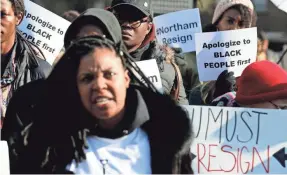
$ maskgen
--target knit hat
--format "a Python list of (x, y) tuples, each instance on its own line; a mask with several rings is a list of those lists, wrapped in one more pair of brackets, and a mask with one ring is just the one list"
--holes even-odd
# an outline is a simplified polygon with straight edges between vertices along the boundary
[(254, 8), (253, 3), (252, 4), (251, 0), (220, 0), (216, 7), (216, 9), (215, 9), (212, 21), (212, 24), (214, 24), (225, 11), (231, 7), (237, 5), (242, 5), (248, 7), (250, 10), (250, 12), (253, 12)]
[(242, 104), (248, 105), (253, 104), (269, 101), (280, 99), (284, 99), (287, 98), (287, 72), (278, 65), (269, 61), (261, 61), (250, 64), (246, 68), (243, 72), (237, 83), (238, 89), (235, 99), (237, 103)]

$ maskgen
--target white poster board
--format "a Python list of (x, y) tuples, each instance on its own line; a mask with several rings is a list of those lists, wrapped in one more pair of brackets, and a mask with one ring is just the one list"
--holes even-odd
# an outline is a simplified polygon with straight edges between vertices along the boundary
[(191, 147), (191, 151), (193, 155), (192, 166), (195, 174), (223, 174), (227, 173), (234, 174), (287, 174), (287, 129), (286, 125), (287, 121), (287, 110), (273, 110), (249, 108), (210, 107), (206, 106), (183, 106), (188, 110), (193, 126), (193, 131), (195, 138)]
[(162, 92), (162, 84), (160, 75), (157, 63), (155, 59), (149, 59), (151, 60), (138, 61), (134, 63), (140, 68), (143, 73), (151, 82), (155, 87), (155, 88), (161, 92)]
[(24, 0), (26, 10), (24, 16), (23, 20), (18, 27), (24, 37), (29, 41), (36, 45), (43, 53), (48, 62), (52, 65), (55, 59), (58, 55), (62, 48), (64, 44), (64, 36), (66, 31), (70, 24), (70, 22), (59, 16), (36, 4), (29, 0)]
[(257, 51), (257, 28), (247, 28), (249, 29), (244, 29), (227, 31), (217, 32), (199, 33), (195, 34), (197, 64), (199, 73), (199, 77), (200, 81), (205, 81), (216, 80), (222, 71), (226, 70), (234, 72), (234, 76), (237, 77), (241, 75), (243, 70), (250, 64), (256, 61)]
[(6, 141), (0, 141), (0, 174), (3, 175), (10, 175), (10, 170), (9, 155), (8, 146)]
[(195, 9), (191, 9), (174, 12), (158, 16), (154, 18), (154, 21), (156, 29), (156, 37), (159, 43), (161, 44), (168, 45), (175, 48), (181, 48), (183, 52), (182, 53), (195, 51), (195, 39), (194, 34), (202, 32), (202, 29), (200, 15), (199, 10), (200, 9), (196, 8)]
[(287, 0), (271, 0), (272, 3), (278, 8), (287, 13)]

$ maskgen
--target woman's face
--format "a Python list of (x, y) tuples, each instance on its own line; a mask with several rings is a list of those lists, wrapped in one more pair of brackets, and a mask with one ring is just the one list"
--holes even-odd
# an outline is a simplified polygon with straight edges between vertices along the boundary
[(120, 58), (116, 56), (115, 52), (110, 50), (106, 48), (97, 48), (92, 52), (81, 59), (77, 76), (77, 84), (79, 92), (83, 105), (93, 117), (102, 120), (112, 119), (123, 114), (124, 109), (126, 96), (126, 90), (129, 85), (130, 79), (128, 75), (128, 71), (124, 69), (122, 62)]
[(245, 107), (254, 108), (258, 108), (273, 109), (287, 109), (287, 99), (278, 99), (280, 100), (275, 100), (267, 102), (259, 103), (245, 106)]
[(233, 30), (247, 28), (246, 24), (245, 26), (243, 21), (241, 16), (238, 10), (234, 9), (228, 9), (223, 15), (217, 26), (218, 30), (220, 31)]

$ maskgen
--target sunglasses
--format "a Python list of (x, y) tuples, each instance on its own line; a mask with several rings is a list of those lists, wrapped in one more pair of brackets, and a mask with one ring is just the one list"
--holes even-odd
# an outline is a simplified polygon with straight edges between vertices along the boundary
[(135, 29), (141, 26), (141, 24), (146, 22), (150, 22), (150, 20), (148, 19), (143, 19), (135, 21), (120, 20), (120, 19), (118, 20), (122, 28), (122, 26), (128, 26), (132, 28), (133, 29)]

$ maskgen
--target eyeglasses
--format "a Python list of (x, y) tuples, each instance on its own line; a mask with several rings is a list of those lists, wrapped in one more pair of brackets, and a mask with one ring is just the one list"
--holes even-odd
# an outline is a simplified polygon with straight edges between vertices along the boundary
[(122, 28), (122, 26), (127, 26), (127, 25), (133, 29), (137, 29), (136, 28), (140, 27), (140, 26), (142, 23), (149, 22), (149, 19), (143, 19), (136, 21), (135, 21), (119, 20), (121, 19), (118, 20)]
[(270, 103), (276, 107), (276, 109), (279, 109), (283, 110), (287, 109), (287, 106), (279, 106), (274, 103), (271, 101), (268, 102)]

